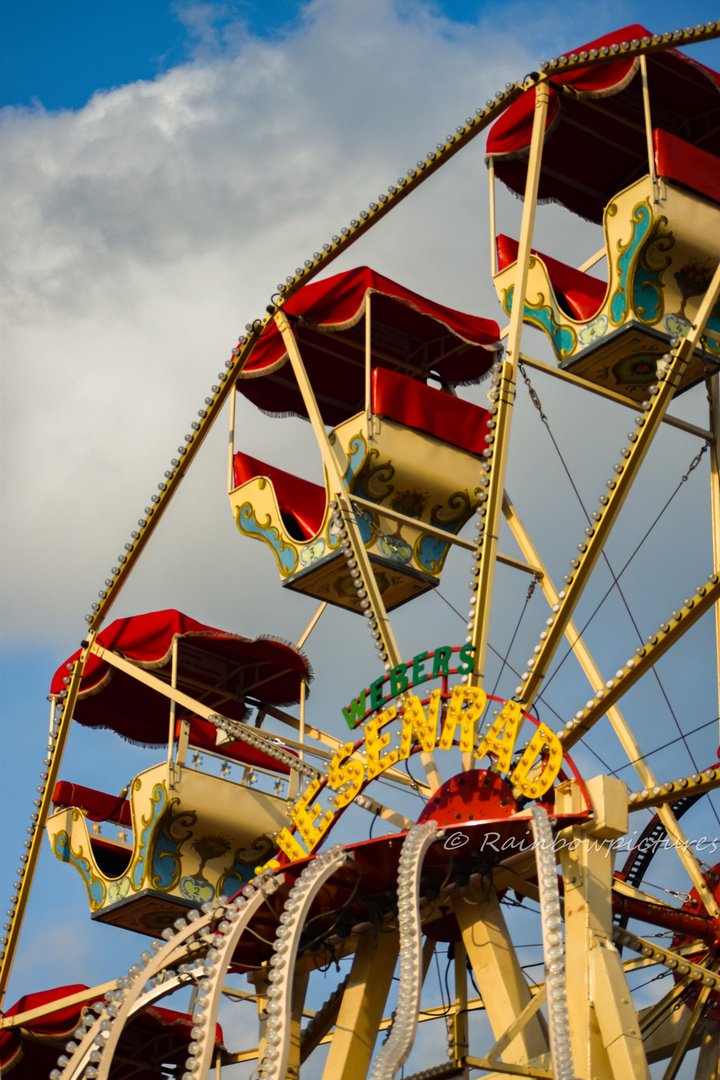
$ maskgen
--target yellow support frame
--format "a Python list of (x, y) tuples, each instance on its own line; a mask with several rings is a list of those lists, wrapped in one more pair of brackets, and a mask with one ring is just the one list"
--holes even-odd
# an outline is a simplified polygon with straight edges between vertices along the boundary
[[(469, 676), (469, 685), (482, 687), (488, 645), (491, 607), (506, 468), (523, 322), (523, 302), (517, 302), (513, 307), (508, 338), (507, 354), (501, 365), (498, 386), (495, 438), (491, 452), (491, 462), (482, 549), (477, 557), (478, 585), (475, 595), (475, 606), (470, 637), (474, 651), (473, 669)], [(535, 110), (517, 264), (519, 273), (515, 285), (515, 297), (525, 297), (533, 230), (549, 96), (548, 86), (538, 85), (536, 89)]]
[(591, 535), (579, 556), (569, 582), (559, 597), (559, 609), (542, 641), (532, 669), (528, 673), (519, 697), (523, 709), (528, 710), (538, 693), (568, 624), (613, 527), (657, 431), (685, 368), (698, 343), (706, 322), (720, 294), (720, 266), (718, 266), (697, 315), (697, 320), (687, 337), (683, 339), (671, 355), (669, 370), (660, 384), (649, 408), (645, 412), (635, 440), (630, 445), (620, 473), (611, 482), (608, 494), (603, 497), (604, 507)]
[(66, 696), (62, 703), (62, 710), (57, 729), (57, 735), (47, 772), (36, 824), (32, 836), (24, 873), (10, 920), (11, 925), (8, 935), (8, 941), (0, 965), (0, 1006), (2, 1005), (14, 959), (36, 867), (44, 837), (46, 821), (52, 809), (52, 798), (57, 779), (83, 672), (95, 637), (95, 632), (91, 630), (71, 674)]

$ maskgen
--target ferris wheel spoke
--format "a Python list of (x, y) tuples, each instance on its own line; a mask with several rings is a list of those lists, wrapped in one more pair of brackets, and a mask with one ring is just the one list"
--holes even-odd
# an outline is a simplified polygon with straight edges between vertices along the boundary
[(368, 932), (360, 937), (349, 974), (345, 991), (336, 1005), (330, 999), (328, 1013), (321, 1025), (329, 1030), (333, 1010), (336, 1014), (328, 1056), (323, 1074), (324, 1080), (352, 1080), (366, 1075), (371, 1059), (396, 965), (399, 948), (399, 936), (397, 932), (380, 933)]
[[(559, 593), (552, 581), (542, 560), (506, 491), (502, 508), (509, 526), (525, 557), (540, 567), (541, 571), (539, 582), (544, 595), (553, 611), (559, 603)], [(598, 719), (606, 713), (628, 757), (645, 787), (654, 787), (656, 782), (627, 721), (617, 706), (604, 707), (603, 695), (603, 707), (596, 710)], [(604, 692), (606, 685), (600, 670), (574, 621), (570, 619), (565, 629), (565, 635), (595, 694), (600, 690)], [(580, 729), (572, 720), (559, 736), (567, 749), (571, 748), (589, 728), (590, 724), (585, 721)]]
[(720, 1073), (720, 1024), (713, 1029), (706, 1029), (702, 1034), (695, 1076), (695, 1080), (717, 1080)]
[[(716, 373), (707, 383), (710, 412), (710, 425), (712, 436), (710, 447), (711, 514), (712, 518), (713, 556), (714, 572), (720, 576), (720, 377)], [(718, 715), (720, 719), (720, 604), (715, 606), (716, 656), (716, 666), (718, 685)]]
[[(597, 666), (572, 620), (568, 621), (565, 632), (576, 656), (593, 689), (597, 703), (593, 701), (569, 723), (559, 736), (566, 749), (570, 749), (593, 724), (606, 714), (628, 758), (647, 791), (659, 790), (657, 781), (626, 719), (616, 704), (608, 702), (607, 694), (615, 691), (616, 698), (620, 696), (617, 690), (618, 677), (622, 677), (624, 690), (629, 689), (655, 661), (656, 654), (644, 666), (641, 659), (629, 664), (608, 683), (604, 681)], [(680, 860), (702, 897), (708, 912), (716, 917), (720, 916), (720, 907), (705, 882), (701, 867), (670, 807), (662, 806), (657, 812), (675, 846)], [(542, 567), (541, 588), (551, 606), (558, 604), (558, 595), (532, 542), (507, 494), (504, 507), (506, 518), (526, 558)], [(720, 581), (716, 588), (703, 586), (703, 594), (688, 612), (683, 623), (680, 612), (673, 612), (674, 631), (669, 628), (664, 640), (666, 650), (713, 603), (716, 591), (720, 597)]]
[(681, 1065), (702, 1019), (706, 1004), (711, 994), (710, 987), (704, 986), (699, 993), (685, 1027), (677, 1042), (674, 1051), (663, 1075), (662, 1080), (675, 1080)]
[(609, 494), (601, 496), (601, 509), (595, 512), (587, 540), (581, 543), (577, 557), (571, 561), (571, 571), (566, 577), (566, 587), (560, 596), (559, 608), (541, 639), (538, 653), (525, 675), (521, 698), (523, 707), (527, 708), (534, 700), (585, 587), (661, 423), (668, 406), (684, 373), (720, 291), (720, 267), (717, 268), (703, 300), (695, 322), (687, 337), (682, 339), (670, 354), (667, 369), (658, 382), (637, 419), (638, 431), (630, 438), (630, 444), (623, 452), (623, 462), (616, 467), (616, 475), (608, 483)]
[(302, 1064), (325, 1039), (336, 1023), (337, 1018), (350, 977), (349, 973), (338, 985), (312, 1018), (301, 1034), (300, 1060)]
[(650, 635), (646, 644), (639, 649), (612, 678), (602, 683), (593, 700), (577, 713), (571, 727), (567, 727), (560, 737), (566, 749), (570, 749), (582, 736), (591, 727), (607, 713), (609, 709), (649, 671), (708, 610), (720, 600), (720, 575), (711, 572), (705, 585), (698, 586), (695, 597), (688, 600), (670, 614), (657, 632)]
[(720, 989), (720, 974), (716, 972), (717, 963), (713, 960), (708, 967), (695, 963), (688, 957), (674, 950), (661, 947), (626, 930), (615, 927), (612, 931), (612, 938), (615, 943), (628, 947), (645, 957), (649, 962), (663, 965), (681, 977), (686, 977), (697, 985), (707, 987), (714, 992)]
[[(452, 904), (462, 935), (463, 941), (494, 1036), (499, 1040), (518, 1016), (532, 1003), (531, 993), (525, 980), (495, 888), (491, 887), (486, 897), (478, 888), (468, 887), (462, 892), (458, 891), (453, 895)], [(533, 1014), (503, 1053), (506, 1063), (523, 1065), (548, 1053), (548, 1045), (544, 1022), (539, 1015)]]
[(650, 1037), (676, 1010), (687, 994), (688, 989), (691, 984), (691, 979), (687, 975), (677, 980), (670, 990), (655, 1004), (640, 1011), (638, 1015), (640, 1030), (644, 1041)]
[(52, 799), (58, 776), (84, 670), (90, 654), (90, 646), (96, 634), (91, 629), (79, 656), (67, 678), (67, 689), (61, 693), (61, 714), (56, 722), (56, 698), (51, 699), (51, 725), (46, 757), (43, 762), (44, 770), (40, 775), (42, 786), (37, 790), (41, 795), (37, 816), (30, 827), (31, 839), (25, 842), (28, 849), (27, 856), (23, 856), (22, 876), (17, 893), (13, 896), (13, 907), (8, 913), (10, 920), (7, 939), (0, 955), (0, 1007), (3, 1000), (12, 969), (15, 954), (43, 840), (48, 817), (52, 809)]
[[(516, 301), (512, 309), (506, 358), (496, 365), (496, 373), (489, 399), (497, 403), (493, 439), (486, 451), (487, 487), (487, 501), (478, 526), (476, 549), (477, 589), (474, 593), (474, 614), (469, 626), (474, 658), (469, 684), (482, 686), (484, 679), (501, 514), (511, 428), (516, 392), (516, 383), (522, 333), (524, 304)], [(533, 231), (549, 97), (548, 86), (539, 84), (535, 92), (535, 105), (526, 181), (518, 259), (518, 272), (514, 287), (515, 298), (524, 297), (527, 285)]]

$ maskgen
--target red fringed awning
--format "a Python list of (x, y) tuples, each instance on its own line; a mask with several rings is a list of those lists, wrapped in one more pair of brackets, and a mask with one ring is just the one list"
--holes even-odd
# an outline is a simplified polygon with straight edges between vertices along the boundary
[[(97, 642), (109, 650), (114, 651), (169, 683), (171, 670), (173, 639), (178, 641), (178, 689), (232, 719), (242, 720), (247, 710), (244, 702), (235, 699), (246, 695), (270, 704), (285, 705), (299, 700), (301, 680), (313, 678), (307, 659), (290, 645), (270, 639), (249, 639), (207, 626), (175, 610), (166, 610), (116, 620), (100, 631)], [(92, 654), (87, 662), (73, 716), (82, 725), (111, 729), (129, 740), (146, 745), (161, 745), (168, 740), (169, 699)], [(50, 693), (58, 694), (65, 689), (64, 677), (69, 674), (65, 663), (54, 674)], [(75, 662), (80, 654), (78, 650), (67, 662)]]
[[(325, 423), (335, 426), (364, 408), (365, 297), (372, 293), (371, 306), (373, 366), (382, 366), (425, 381), (433, 371), (449, 384), (467, 384), (479, 381), (492, 366), (499, 337), (498, 323), (439, 305), (363, 266), (305, 286), (289, 299), (284, 309), (288, 315), (302, 316), (317, 327), (297, 325), (294, 332)], [(257, 345), (236, 386), (241, 393), (266, 413), (307, 415), (280, 332), (272, 323)]]
[[(113, 1080), (157, 1080), (161, 1063), (183, 1066), (186, 1061), (193, 1023), (192, 1016), (152, 1005), (128, 1024), (120, 1038), (112, 1072)], [(78, 1024), (82, 1008), (103, 998), (90, 996), (78, 1004), (52, 1011), (37, 1019), (23, 1022), (23, 1029), (30, 1033), (30, 1038), (7, 1028), (0, 1033), (0, 1066), (3, 1076), (12, 1074), (13, 1080), (37, 1080), (48, 1075)], [(81, 983), (26, 995), (7, 1011), (7, 1016), (17, 1016), (84, 992), (89, 989)], [(223, 1050), (223, 1035), (220, 1025), (216, 1025), (215, 1045)]]
[[(648, 164), (639, 59), (622, 57), (592, 69), (554, 70), (550, 82), (569, 88), (570, 93), (551, 89), (538, 199), (556, 201), (590, 221), (601, 222), (605, 205), (621, 190), (648, 172)], [(653, 127), (662, 129), (720, 157), (720, 75), (673, 48), (646, 56)], [(494, 165), (498, 177), (515, 193), (524, 194), (536, 90), (528, 91), (503, 114), (489, 132), (486, 160)], [(574, 50), (578, 53), (648, 36), (649, 32), (641, 25), (631, 25)]]

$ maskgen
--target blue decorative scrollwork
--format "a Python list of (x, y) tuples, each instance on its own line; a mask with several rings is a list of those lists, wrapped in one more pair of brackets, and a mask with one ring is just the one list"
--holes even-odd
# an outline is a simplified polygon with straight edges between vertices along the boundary
[[(538, 305), (532, 305), (526, 301), (523, 316), (523, 321), (544, 330), (551, 340), (557, 355), (561, 357), (567, 357), (573, 352), (577, 340), (575, 331), (570, 327), (560, 325), (551, 306), (543, 303), (542, 296)], [(504, 307), (509, 315), (512, 310), (514, 287), (507, 290)]]
[(438, 573), (448, 549), (449, 544), (425, 533), (420, 539), (415, 548), (416, 559), (422, 568), (431, 573)]
[(77, 869), (83, 879), (88, 893), (91, 909), (95, 910), (101, 906), (105, 897), (105, 884), (93, 873), (90, 861), (79, 852), (73, 852), (67, 831), (62, 831), (56, 835), (53, 847), (54, 853), (58, 859), (69, 863)]
[(359, 433), (350, 440), (348, 447), (349, 452), (347, 469), (345, 474), (345, 478), (348, 490), (353, 490), (352, 483), (354, 479), (362, 467), (364, 461), (367, 454), (367, 445), (361, 433)]
[(631, 236), (626, 246), (620, 248), (620, 253), (617, 263), (617, 286), (612, 298), (609, 312), (611, 321), (616, 325), (622, 323), (627, 316), (629, 299), (628, 290), (628, 282), (635, 256), (651, 225), (652, 216), (648, 200), (635, 206), (631, 215), (632, 231)]
[(265, 541), (273, 550), (276, 556), (280, 570), (286, 574), (293, 572), (297, 565), (298, 559), (296, 550), (282, 540), (279, 529), (271, 525), (271, 518), (268, 516), (262, 525), (256, 518), (251, 503), (245, 503), (236, 510), (236, 521), (239, 531), (247, 535), (255, 536)]
[(130, 876), (133, 888), (140, 889), (146, 868), (145, 861), (145, 854), (153, 832), (155, 824), (163, 811), (167, 803), (167, 795), (164, 784), (156, 784), (153, 789), (151, 799), (151, 809), (149, 818), (142, 817), (142, 829), (136, 844), (132, 868)]

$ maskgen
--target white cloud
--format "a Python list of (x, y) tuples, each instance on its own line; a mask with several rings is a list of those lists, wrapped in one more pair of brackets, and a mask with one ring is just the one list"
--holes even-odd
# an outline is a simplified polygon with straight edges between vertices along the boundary
[[(79, 113), (5, 109), (1, 135), (4, 151), (4, 246), (7, 270), (3, 381), (5, 618), (14, 635), (37, 633), (37, 602), (42, 596), (46, 633), (77, 621), (111, 565), (245, 322), (262, 312), (277, 282), (415, 160), (512, 74), (528, 68), (528, 52), (507, 37), (470, 30), (460, 37), (421, 6), (401, 17), (389, 1), (358, 5), (320, 0), (308, 6), (298, 33), (278, 43), (242, 35), (231, 52), (195, 60), (156, 79), (98, 93)], [(452, 206), (429, 191), (422, 206), (422, 227), (407, 244), (368, 241), (345, 256), (344, 266), (379, 257), (382, 269), (432, 289), (423, 260), (438, 242), (447, 270), (439, 298), (452, 301), (459, 282), (464, 304), (475, 305), (475, 285), (464, 268), (477, 246), (466, 236), (457, 248), (458, 221), (450, 242), (443, 234)], [(449, 176), (453, 197), (477, 204), (480, 157)], [(232, 524), (223, 505), (217, 520), (234, 544)], [(222, 501), (223, 451), (216, 476)]]

